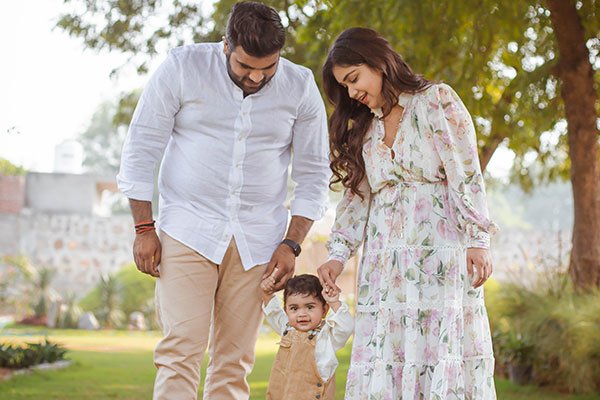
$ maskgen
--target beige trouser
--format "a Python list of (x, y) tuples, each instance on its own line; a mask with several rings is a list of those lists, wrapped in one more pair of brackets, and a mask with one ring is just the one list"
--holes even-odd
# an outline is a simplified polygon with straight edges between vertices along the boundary
[(156, 285), (156, 305), (164, 336), (155, 349), (154, 360), (157, 370), (153, 400), (196, 400), (200, 378), (200, 365), (210, 338), (209, 354), (210, 358), (204, 386), (204, 399), (215, 400), (247, 400), (249, 396), (249, 386), (246, 379), (254, 364), (254, 350), (262, 317), (259, 283), (267, 265), (256, 266), (248, 271), (244, 271), (234, 240), (229, 246), (221, 264), (215, 264), (193, 250), (161, 232), (162, 251), (159, 278)]

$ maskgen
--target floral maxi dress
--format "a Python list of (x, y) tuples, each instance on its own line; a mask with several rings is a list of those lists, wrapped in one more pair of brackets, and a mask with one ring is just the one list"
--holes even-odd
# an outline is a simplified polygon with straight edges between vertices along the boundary
[(470, 115), (457, 95), (447, 84), (435, 84), (421, 93), (400, 95), (399, 104), (404, 107), (404, 115), (391, 149), (383, 142), (384, 132), (383, 122), (375, 117), (363, 147), (367, 177), (362, 186), (363, 199), (347, 190), (338, 206), (333, 232), (328, 245), (330, 258), (345, 262), (365, 240), (359, 271), (355, 332), (345, 398), (361, 400), (439, 400), (491, 400), (496, 398), (493, 376), (494, 360), (488, 319), (485, 307), (482, 288), (474, 289), (466, 267), (466, 249), (470, 247), (489, 248), (490, 235), (497, 228), (488, 218), (483, 179), (478, 159), (474, 127)]

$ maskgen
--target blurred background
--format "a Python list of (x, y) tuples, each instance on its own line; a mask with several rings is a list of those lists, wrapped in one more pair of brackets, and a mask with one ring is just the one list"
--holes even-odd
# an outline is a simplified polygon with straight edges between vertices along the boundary
[[(205, 41), (220, 41), (232, 1), (140, 0), (8, 0), (0, 5), (0, 316), (0, 381), (0, 398), (85, 398), (149, 398), (152, 385), (151, 349), (159, 338), (154, 312), (154, 281), (136, 270), (132, 262), (133, 225), (125, 198), (117, 191), (115, 179), (121, 148), (135, 104), (147, 79), (174, 46)], [(478, 133), (480, 159), (485, 172), (491, 216), (502, 229), (493, 239), (494, 276), (486, 285), (487, 304), (495, 343), (499, 399), (600, 399), (600, 162), (599, 137), (600, 0), (551, 0), (539, 1), (464, 0), (442, 2), (435, 0), (275, 0), (263, 2), (279, 10), (288, 34), (283, 56), (312, 69), (319, 83), (323, 58), (338, 33), (351, 26), (368, 26), (381, 32), (415, 70), (430, 79), (447, 82), (458, 92), (474, 118)], [(313, 272), (326, 258), (325, 245), (341, 193), (331, 192), (327, 216), (315, 224), (298, 259), (297, 272)], [(251, 379), (253, 398), (263, 398), (276, 340), (266, 332), (257, 349), (258, 362)], [(353, 303), (357, 261), (354, 257), (341, 278), (346, 302)], [(25, 366), (70, 359), (65, 370), (17, 375)], [(342, 353), (341, 377), (348, 363), (349, 345)], [(25, 342), (38, 343), (36, 356)], [(338, 382), (338, 397), (343, 398), (343, 383)], [(118, 383), (101, 380), (105, 372)]]

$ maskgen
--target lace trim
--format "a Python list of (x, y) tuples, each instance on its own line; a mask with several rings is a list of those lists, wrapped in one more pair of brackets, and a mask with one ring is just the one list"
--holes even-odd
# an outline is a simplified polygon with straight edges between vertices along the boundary
[(467, 246), (466, 245), (454, 246), (436, 246), (414, 245), (393, 245), (389, 246), (384, 247), (386, 248), (375, 250), (368, 250), (363, 253), (366, 254), (381, 254), (393, 250), (436, 250), (445, 251), (454, 250), (452, 251), (461, 250), (466, 250)]
[(377, 360), (374, 362), (353, 362), (350, 368), (356, 368), (373, 369), (373, 366), (377, 364), (382, 364), (386, 366), (398, 367), (402, 367), (406, 365), (411, 365), (430, 366), (434, 367), (441, 363), (459, 363), (483, 360), (495, 361), (494, 354), (487, 354), (485, 355), (471, 356), (467, 357), (455, 356), (447, 356), (434, 363), (429, 363), (424, 361), (413, 359), (408, 359), (403, 361), (393, 362), (389, 362), (381, 360)]
[(382, 309), (393, 310), (414, 308), (421, 309), (439, 309), (450, 308), (485, 307), (485, 303), (483, 299), (476, 301), (463, 302), (462, 300), (452, 301), (417, 301), (392, 303), (388, 302), (377, 305), (356, 305), (356, 312), (368, 313), (381, 311)]

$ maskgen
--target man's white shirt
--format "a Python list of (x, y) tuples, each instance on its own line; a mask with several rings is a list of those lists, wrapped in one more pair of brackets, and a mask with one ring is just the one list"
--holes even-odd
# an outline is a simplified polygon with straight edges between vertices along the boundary
[(136, 107), (123, 150), (120, 171), (117, 177), (118, 187), (128, 198), (145, 201), (152, 201), (156, 166), (162, 158), (159, 180), (159, 214), (158, 225), (162, 231), (216, 263), (220, 263), (230, 242), (234, 238), (245, 270), (267, 262), (283, 237), (288, 221), (288, 211), (284, 205), (287, 192), (288, 168), (292, 157), (291, 177), (296, 184), (290, 213), (314, 220), (320, 219), (326, 210), (328, 182), (330, 176), (326, 113), (323, 102), (310, 70), (282, 58), (272, 79), (257, 93), (244, 97), (243, 92), (229, 77), (222, 43), (207, 43), (181, 47), (173, 50), (150, 79)]

